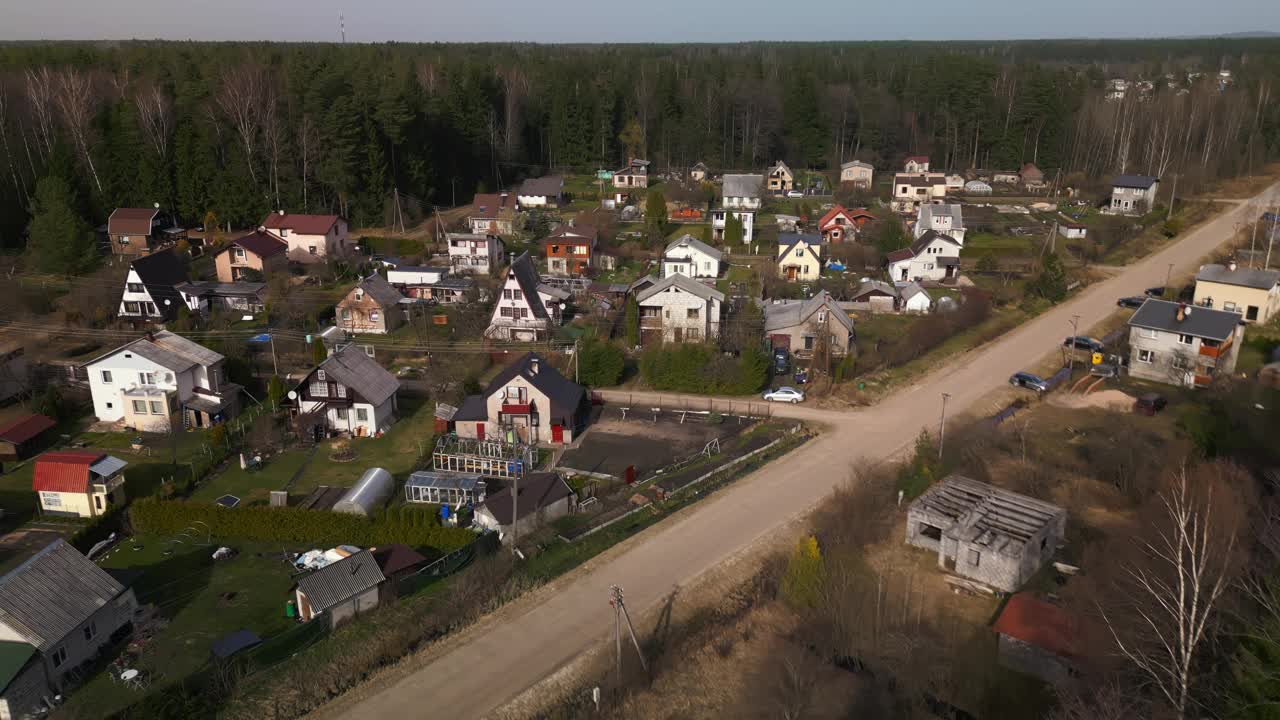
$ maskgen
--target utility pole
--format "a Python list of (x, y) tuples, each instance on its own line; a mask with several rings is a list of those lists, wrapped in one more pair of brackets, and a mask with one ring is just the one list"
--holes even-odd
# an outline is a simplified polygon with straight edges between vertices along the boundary
[(943, 455), (943, 450), (945, 438), (946, 407), (948, 399), (951, 395), (943, 391), (942, 395), (942, 402), (939, 437), (938, 458), (941, 462)]
[(1175, 263), (1169, 263), (1168, 266), (1165, 286), (1167, 289), (1171, 289), (1171, 273)]
[(1280, 222), (1280, 203), (1278, 203), (1273, 213), (1272, 227), (1267, 239), (1268, 248), (1266, 258), (1264, 265), (1264, 270), (1268, 270), (1269, 266), (1272, 248), (1276, 239), (1277, 223)]
[(273, 374), (279, 377), (278, 362), (274, 340), (274, 334), (271, 329), (270, 323), (269, 310), (264, 302), (264, 316), (266, 323), (267, 331), (272, 355), (273, 367)]
[(574, 343), (574, 359), (575, 383), (580, 384), (580, 374), (579, 351), (579, 339), (575, 338)]
[(517, 469), (513, 479), (512, 496), (512, 534), (511, 545), (513, 561), (518, 551), (517, 547), (518, 531), (518, 492), (520, 471)]
[(1073, 377), (1075, 350), (1075, 338), (1078, 337), (1078, 325), (1080, 314), (1072, 315), (1072, 320), (1073, 334), (1068, 354), (1069, 360), (1069, 378)]
[(1166, 221), (1170, 220), (1172, 217), (1176, 195), (1176, 191), (1178, 176), (1175, 172), (1173, 176), (1173, 182), (1169, 206), (1167, 214)]
[(621, 684), (622, 670), (622, 656), (621, 623), (625, 621), (629, 635), (643, 669), (647, 672), (647, 665), (624, 602), (623, 589), (615, 584), (610, 586), (610, 604), (615, 610), (615, 641), (616, 663), (616, 675), (619, 686)]
[(1251, 241), (1251, 249), (1249, 261), (1249, 267), (1251, 270), (1254, 266), (1254, 257), (1256, 254), (1256, 240), (1258, 225), (1258, 218), (1257, 218), (1256, 209), (1250, 214), (1254, 214)]

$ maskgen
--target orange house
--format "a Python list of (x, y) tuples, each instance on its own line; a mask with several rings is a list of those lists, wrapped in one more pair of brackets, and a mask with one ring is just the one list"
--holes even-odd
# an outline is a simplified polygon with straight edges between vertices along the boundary
[(598, 232), (594, 227), (582, 225), (571, 226), (563, 225), (542, 241), (547, 261), (548, 274), (562, 276), (584, 276), (591, 270), (597, 242)]

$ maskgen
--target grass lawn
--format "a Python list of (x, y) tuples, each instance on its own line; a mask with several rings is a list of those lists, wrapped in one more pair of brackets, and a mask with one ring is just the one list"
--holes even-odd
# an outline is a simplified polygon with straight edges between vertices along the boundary
[(747, 294), (758, 294), (760, 281), (754, 268), (735, 265), (730, 265), (724, 277), (720, 278), (716, 283), (717, 290), (727, 294), (731, 292), (733, 283), (742, 283), (746, 289)]
[(286, 630), (294, 624), (283, 616), (291, 585), (290, 567), (280, 559), (280, 548), (263, 545), (237, 544), (237, 557), (215, 563), (209, 558), (217, 543), (212, 546), (170, 544), (170, 538), (159, 536), (139, 536), (124, 543), (100, 564), (105, 568), (135, 570), (143, 572), (133, 585), (140, 605), (154, 604), (169, 624), (142, 647), (141, 653), (128, 666), (139, 669), (152, 684), (144, 691), (129, 690), (111, 680), (105, 672), (97, 675), (69, 697), (68, 712), (78, 709), (90, 715), (105, 717), (141, 699), (148, 693), (163, 692), (165, 688), (198, 670), (209, 659), (210, 643), (225, 634), (245, 627), (264, 638)]
[(999, 257), (1008, 256), (1021, 256), (1033, 253), (1033, 242), (1031, 238), (1011, 235), (997, 235), (989, 233), (976, 233), (966, 236), (965, 246), (961, 250), (961, 257), (979, 257), (989, 254)]

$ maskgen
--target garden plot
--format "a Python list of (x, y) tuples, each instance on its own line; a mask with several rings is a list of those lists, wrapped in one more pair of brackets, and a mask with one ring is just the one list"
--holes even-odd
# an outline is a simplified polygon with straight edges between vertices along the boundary
[(690, 412), (682, 416), (683, 411), (663, 409), (655, 413), (650, 409), (631, 408), (624, 418), (620, 409), (606, 406), (598, 421), (588, 429), (577, 446), (566, 451), (558, 464), (560, 469), (572, 474), (606, 475), (624, 479), (628, 467), (635, 467), (635, 480), (643, 480), (659, 469), (699, 453), (713, 440), (723, 442), (749, 428), (752, 421), (729, 416), (720, 417)]

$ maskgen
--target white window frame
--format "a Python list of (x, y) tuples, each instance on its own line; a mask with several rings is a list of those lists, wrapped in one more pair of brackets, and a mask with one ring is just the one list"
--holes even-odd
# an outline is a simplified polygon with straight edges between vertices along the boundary
[(1178, 343), (1184, 345), (1194, 345), (1194, 337), (1190, 335), (1186, 334), (1178, 334)]
[(112, 371), (108, 370), (101, 370), (100, 373), (101, 380), (103, 384), (113, 384)]
[(368, 422), (369, 418), (368, 409), (364, 408), (356, 407), (356, 418), (357, 422)]
[(1156, 339), (1159, 333), (1155, 330), (1150, 328), (1139, 328), (1139, 335), (1144, 338), (1151, 339)]
[(1138, 349), (1137, 354), (1137, 360), (1142, 363), (1149, 364), (1154, 363), (1155, 355), (1154, 351), (1147, 349)]
[(133, 414), (141, 414), (145, 415), (148, 411), (146, 400), (138, 400), (136, 399), (132, 401)]

